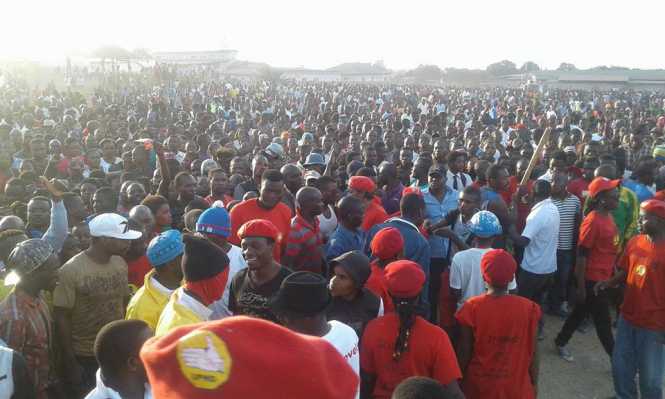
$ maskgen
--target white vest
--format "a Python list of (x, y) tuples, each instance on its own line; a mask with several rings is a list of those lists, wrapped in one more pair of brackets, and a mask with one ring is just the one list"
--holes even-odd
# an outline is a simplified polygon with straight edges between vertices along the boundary
[(13, 364), (13, 350), (3, 346), (0, 346), (0, 398), (10, 398), (14, 393), (14, 384), (12, 368)]

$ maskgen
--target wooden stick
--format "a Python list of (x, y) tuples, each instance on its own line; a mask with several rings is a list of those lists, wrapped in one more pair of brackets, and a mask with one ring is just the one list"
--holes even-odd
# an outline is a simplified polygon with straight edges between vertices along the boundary
[(520, 185), (525, 185), (528, 181), (530, 176), (540, 157), (540, 154), (542, 151), (546, 142), (548, 141), (551, 134), (551, 128), (546, 128), (543, 134), (540, 139), (536, 149), (533, 154), (531, 158), (526, 171), (524, 175), (521, 180)]

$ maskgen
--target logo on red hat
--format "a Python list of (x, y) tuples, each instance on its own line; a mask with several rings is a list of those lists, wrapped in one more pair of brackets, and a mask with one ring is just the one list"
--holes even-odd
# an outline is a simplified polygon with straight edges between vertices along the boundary
[(177, 345), (177, 357), (180, 369), (184, 376), (194, 387), (202, 389), (213, 390), (226, 383), (229, 378), (232, 365), (232, 360), (226, 344), (215, 334), (206, 330), (199, 330), (186, 335), (180, 339)]

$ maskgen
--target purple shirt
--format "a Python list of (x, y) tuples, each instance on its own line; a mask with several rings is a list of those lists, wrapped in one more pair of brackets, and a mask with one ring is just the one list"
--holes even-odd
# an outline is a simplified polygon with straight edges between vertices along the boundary
[(404, 187), (400, 182), (395, 188), (389, 191), (384, 192), (381, 198), (382, 205), (388, 215), (392, 215), (400, 210), (400, 201), (402, 196), (402, 192), (404, 189)]

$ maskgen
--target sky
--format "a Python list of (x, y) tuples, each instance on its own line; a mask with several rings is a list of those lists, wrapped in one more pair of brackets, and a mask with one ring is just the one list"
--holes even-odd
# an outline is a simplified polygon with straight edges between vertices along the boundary
[(28, 59), (51, 63), (63, 61), (65, 55), (83, 54), (103, 45), (117, 45), (128, 49), (145, 48), (155, 51), (234, 49), (238, 51), (238, 59), (268, 63), (273, 66), (288, 67), (326, 68), (345, 62), (375, 62), (380, 60), (391, 69), (410, 69), (422, 64), (434, 64), (441, 67), (484, 68), (492, 62), (508, 59), (519, 65), (530, 60), (545, 68), (555, 69), (561, 62), (573, 63), (579, 68), (612, 65), (640, 68), (665, 68), (665, 59), (659, 51), (664, 30), (665, 0), (633, 0), (629, 2), (588, 0), (497, 0), (409, 0), (405, 1), (345, 0), (326, 1), (274, 0), (189, 1), (119, 0), (4, 0), (1, 7), (4, 21), (0, 25), (0, 59)]

